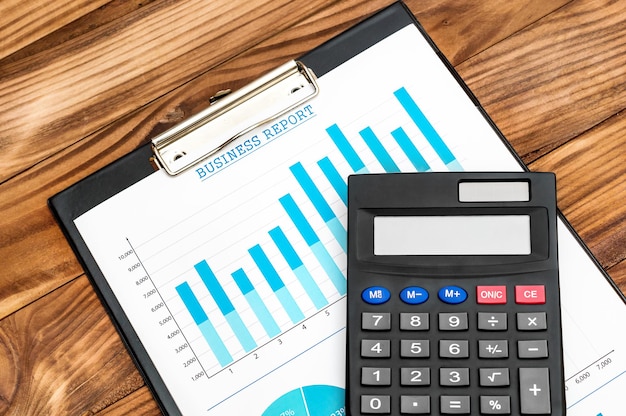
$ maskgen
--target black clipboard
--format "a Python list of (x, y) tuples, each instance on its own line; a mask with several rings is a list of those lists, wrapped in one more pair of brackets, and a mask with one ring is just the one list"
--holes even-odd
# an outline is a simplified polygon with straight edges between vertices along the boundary
[[(182, 414), (148, 353), (107, 281), (74, 223), (75, 219), (123, 190), (155, 173), (154, 163), (158, 145), (154, 143), (145, 145), (114, 162), (49, 199), (49, 205), (74, 251), (86, 272), (138, 368), (163, 412), (172, 415)], [(303, 66), (311, 71), (316, 77), (320, 77), (399, 30), (409, 25), (415, 25), (503, 143), (514, 156), (515, 152), (482, 108), (476, 99), (406, 6), (399, 2), (388, 7), (299, 58), (295, 67)], [(242, 97), (237, 97), (222, 107), (237, 106)], [(174, 137), (185, 137), (187, 132), (183, 128)], [(591, 258), (590, 252), (578, 238), (579, 243)], [(621, 294), (607, 275), (603, 273), (616, 291)], [(515, 156), (521, 168), (526, 169), (521, 160)], [(186, 128), (193, 125), (197, 120), (184, 124)], [(161, 167), (165, 168), (164, 161), (160, 160)], [(167, 137), (172, 137), (171, 133), (166, 132)], [(295, 68), (292, 63), (288, 70)], [(595, 266), (601, 268), (594, 259)], [(254, 95), (254, 91), (247, 93)]]

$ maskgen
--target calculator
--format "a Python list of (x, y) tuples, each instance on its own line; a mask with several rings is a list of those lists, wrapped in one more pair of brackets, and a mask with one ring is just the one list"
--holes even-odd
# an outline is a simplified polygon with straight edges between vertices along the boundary
[(350, 415), (384, 414), (389, 415), (565, 415), (565, 401), (557, 246), (555, 174), (539, 172), (434, 172), (353, 175), (348, 178), (348, 254), (346, 403)]

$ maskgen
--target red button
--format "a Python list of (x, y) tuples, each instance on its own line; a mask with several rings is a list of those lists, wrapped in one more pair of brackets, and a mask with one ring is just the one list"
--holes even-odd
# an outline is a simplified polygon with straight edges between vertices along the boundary
[(545, 304), (545, 285), (527, 285), (525, 286), (516, 286), (515, 289), (516, 303), (521, 304)]
[(476, 291), (478, 304), (506, 304), (507, 301), (506, 286), (477, 286)]

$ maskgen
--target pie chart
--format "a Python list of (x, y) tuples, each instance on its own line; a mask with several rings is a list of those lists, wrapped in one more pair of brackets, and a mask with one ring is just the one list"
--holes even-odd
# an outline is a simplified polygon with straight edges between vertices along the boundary
[(324, 385), (311, 385), (295, 389), (284, 394), (271, 404), (261, 416), (341, 416), (345, 415), (345, 390), (336, 386)]

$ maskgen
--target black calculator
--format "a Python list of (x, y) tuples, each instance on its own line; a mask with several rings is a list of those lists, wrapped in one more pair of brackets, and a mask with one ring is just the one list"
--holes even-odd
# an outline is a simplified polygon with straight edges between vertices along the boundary
[(347, 408), (350, 415), (565, 415), (565, 401), (557, 246), (557, 219), (555, 177), (553, 173), (509, 172), (435, 172), (353, 175), (348, 178), (348, 215)]

